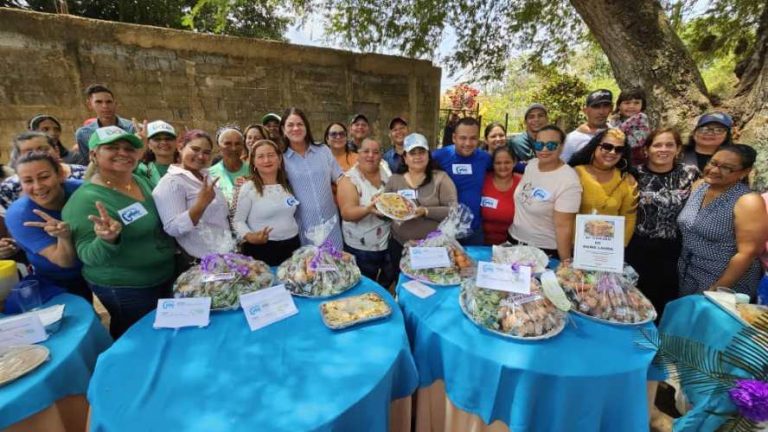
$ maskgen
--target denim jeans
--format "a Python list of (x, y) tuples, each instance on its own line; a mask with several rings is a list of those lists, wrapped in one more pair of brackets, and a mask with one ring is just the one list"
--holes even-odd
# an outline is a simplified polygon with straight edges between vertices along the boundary
[(388, 250), (378, 251), (365, 251), (349, 247), (345, 244), (344, 249), (355, 257), (356, 262), (363, 275), (375, 281), (388, 290), (396, 274), (394, 267), (390, 259), (390, 255)]
[(132, 287), (104, 286), (88, 283), (91, 289), (104, 306), (110, 315), (110, 333), (115, 341), (131, 326), (148, 313), (156, 308), (158, 299), (172, 297), (172, 280), (154, 286), (137, 288)]

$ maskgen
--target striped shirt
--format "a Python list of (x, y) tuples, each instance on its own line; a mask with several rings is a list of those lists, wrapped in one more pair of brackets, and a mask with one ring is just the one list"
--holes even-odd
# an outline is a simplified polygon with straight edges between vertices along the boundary
[(293, 191), (300, 204), (296, 213), (296, 217), (300, 231), (301, 245), (313, 244), (306, 236), (306, 230), (336, 217), (336, 222), (329, 236), (330, 240), (337, 249), (341, 250), (343, 246), (338, 210), (332, 191), (331, 184), (336, 182), (344, 174), (327, 146), (309, 145), (307, 150), (303, 156), (295, 152), (290, 148), (286, 149), (284, 156), (286, 172)]

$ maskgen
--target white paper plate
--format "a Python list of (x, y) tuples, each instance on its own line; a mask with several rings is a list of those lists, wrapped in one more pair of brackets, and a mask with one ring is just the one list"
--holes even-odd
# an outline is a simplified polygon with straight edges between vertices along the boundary
[(751, 326), (747, 321), (743, 319), (736, 308), (736, 302), (734, 293), (714, 291), (706, 291), (703, 293), (706, 298), (719, 307), (724, 311), (735, 318), (739, 322), (746, 326)]
[(11, 382), (19, 378), (32, 371), (48, 360), (50, 353), (46, 347), (41, 345), (23, 345), (19, 346), (14, 346), (3, 349), (0, 353), (0, 386)]

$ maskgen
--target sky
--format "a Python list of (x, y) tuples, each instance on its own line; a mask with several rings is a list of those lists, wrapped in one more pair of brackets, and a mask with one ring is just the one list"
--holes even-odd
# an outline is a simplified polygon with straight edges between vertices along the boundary
[[(309, 19), (304, 25), (297, 25), (290, 28), (286, 35), (289, 41), (294, 44), (322, 47), (338, 49), (347, 49), (343, 47), (329, 42), (324, 39), (321, 20), (316, 19)], [(448, 72), (439, 61), (432, 61), (437, 66), (442, 68), (441, 81), (441, 92), (443, 92), (461, 81), (461, 77), (454, 77), (448, 76)], [(449, 52), (455, 40), (451, 30), (446, 37), (444, 37), (438, 49), (438, 56), (444, 55)], [(397, 53), (389, 51), (385, 51), (381, 54), (386, 54), (397, 55)]]

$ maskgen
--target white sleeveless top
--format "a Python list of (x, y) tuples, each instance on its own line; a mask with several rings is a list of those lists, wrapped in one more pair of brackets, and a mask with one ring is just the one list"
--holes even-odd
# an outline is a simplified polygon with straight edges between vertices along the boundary
[[(366, 251), (382, 251), (387, 250), (390, 230), (390, 221), (375, 215), (369, 215), (356, 222), (342, 221), (342, 229), (345, 244), (355, 249)], [(368, 181), (356, 165), (344, 174), (351, 180), (357, 190), (359, 198), (359, 205), (366, 206), (371, 203), (373, 196), (384, 191), (384, 187), (389, 178), (389, 173), (380, 167), (381, 187), (377, 188)]]

